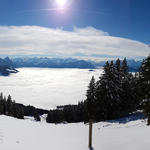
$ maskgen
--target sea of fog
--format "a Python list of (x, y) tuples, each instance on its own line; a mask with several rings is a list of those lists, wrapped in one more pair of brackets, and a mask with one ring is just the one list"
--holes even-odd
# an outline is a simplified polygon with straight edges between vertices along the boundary
[(49, 108), (54, 108), (59, 105), (72, 104), (77, 104), (79, 100), (80, 101), (85, 99), (86, 91), (91, 78), (94, 75), (97, 80), (98, 78), (102, 72), (102, 69), (95, 69), (94, 71), (90, 71), (87, 69), (65, 69), (33, 68), (20, 68), (18, 73), (7, 76), (9, 77), (0, 76), (0, 92), (3, 92), (4, 96), (10, 94), (14, 100), (18, 103), (22, 103), (26, 105), (33, 105), (40, 108), (51, 109)]

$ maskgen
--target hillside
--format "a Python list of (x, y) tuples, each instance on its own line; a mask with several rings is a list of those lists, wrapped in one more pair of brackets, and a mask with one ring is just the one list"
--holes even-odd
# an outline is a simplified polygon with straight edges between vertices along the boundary
[(16, 70), (12, 61), (9, 57), (7, 57), (3, 59), (1, 57), (0, 60), (0, 74), (6, 76), (10, 74), (11, 73), (15, 73), (19, 72)]
[[(9, 149), (18, 150), (50, 150), (48, 149), (55, 150), (88, 150), (87, 144), (88, 138), (88, 126), (82, 123), (70, 124), (57, 124), (59, 125), (52, 124), (48, 124), (43, 121), (41, 123), (35, 122), (32, 119), (20, 120), (2, 115), (0, 117), (0, 148), (3, 150), (11, 150)], [(93, 146), (94, 150), (149, 150), (150, 127), (146, 126), (145, 120), (142, 120), (140, 116), (132, 116), (114, 121), (109, 121), (97, 123), (94, 124), (93, 139)]]

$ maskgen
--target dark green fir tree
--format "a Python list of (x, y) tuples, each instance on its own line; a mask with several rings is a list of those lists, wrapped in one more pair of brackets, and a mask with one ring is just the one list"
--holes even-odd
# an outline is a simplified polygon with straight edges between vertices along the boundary
[(143, 102), (143, 109), (145, 114), (148, 118), (148, 125), (150, 125), (150, 55), (144, 60), (143, 61), (140, 69), (139, 78), (140, 94), (142, 102)]

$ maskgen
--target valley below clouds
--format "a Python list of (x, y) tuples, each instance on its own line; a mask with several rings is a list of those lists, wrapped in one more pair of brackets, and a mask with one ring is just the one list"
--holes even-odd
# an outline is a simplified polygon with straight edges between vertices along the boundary
[(13, 74), (7, 77), (3, 76), (0, 76), (1, 80), (1, 83), (0, 88), (4, 95), (6, 95), (10, 94), (14, 100), (18, 103), (21, 103), (27, 105), (33, 105), (40, 108), (51, 109), (49, 108), (54, 108), (59, 105), (73, 104), (77, 104), (80, 101), (84, 100), (86, 97), (85, 98), (87, 88), (91, 78), (94, 75), (97, 80), (98, 78), (102, 72), (102, 69), (95, 69), (95, 71), (90, 71), (87, 69), (60, 69), (38, 68), (20, 68), (18, 73), (17, 74)]

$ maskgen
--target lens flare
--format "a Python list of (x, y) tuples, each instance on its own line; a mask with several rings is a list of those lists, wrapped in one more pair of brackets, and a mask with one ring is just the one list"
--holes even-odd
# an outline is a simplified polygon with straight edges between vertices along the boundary
[(66, 5), (67, 1), (68, 0), (56, 0), (57, 4), (62, 7)]

